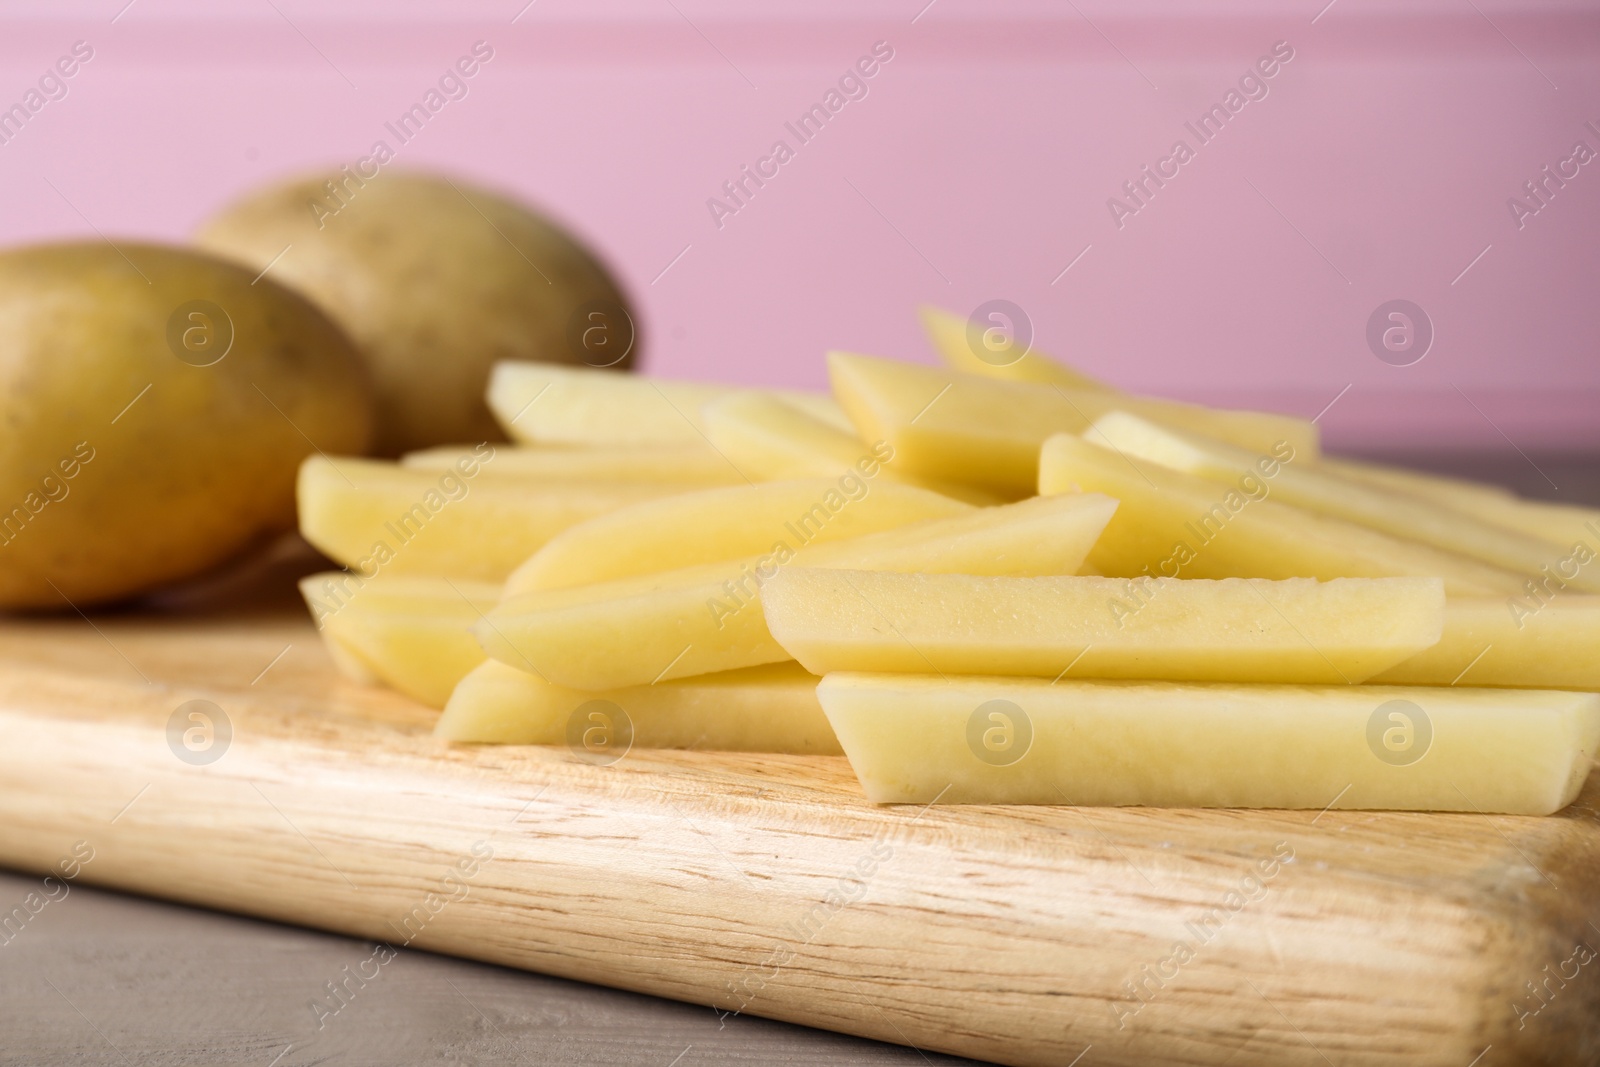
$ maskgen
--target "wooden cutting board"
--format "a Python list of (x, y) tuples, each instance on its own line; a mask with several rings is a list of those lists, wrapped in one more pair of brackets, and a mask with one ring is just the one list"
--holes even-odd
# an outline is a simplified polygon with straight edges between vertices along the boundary
[[(0, 623), (0, 863), (40, 873), (65, 869), (92, 883), (693, 1002), (1010, 1064), (1448, 1065), (1579, 1064), (1600, 1061), (1600, 776), (1566, 812), (1550, 819), (1385, 813), (871, 807), (842, 759), (635, 750), (613, 766), (593, 766), (558, 748), (446, 746), (429, 737), (434, 711), (337, 678), (284, 573), (265, 574), (250, 593), (238, 582), (182, 609)], [(224, 709), (232, 738), (213, 732), (206, 765), (180, 759), (168, 727), (176, 708), (198, 698)], [(345, 1000), (359, 994), (362, 968), (382, 968), (381, 951), (343, 978)]]

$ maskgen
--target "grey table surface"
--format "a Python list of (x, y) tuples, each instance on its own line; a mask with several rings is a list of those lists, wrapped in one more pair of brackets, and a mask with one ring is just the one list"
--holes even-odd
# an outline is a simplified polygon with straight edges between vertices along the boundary
[[(0, 928), (0, 1065), (254, 1065), (258, 1067), (432, 1063), (697, 1067), (740, 1064), (950, 1065), (974, 1062), (751, 1017), (720, 1017), (713, 1009), (404, 949), (340, 1014), (320, 1021), (311, 1004), (325, 981), (370, 955), (372, 946), (354, 939), (83, 887), (73, 887), (14, 932)], [(1534, 497), (1600, 504), (1600, 456), (1508, 453), (1413, 455), (1393, 458), (1429, 469), (1495, 481)], [(0, 915), (42, 887), (36, 877), (0, 872)]]

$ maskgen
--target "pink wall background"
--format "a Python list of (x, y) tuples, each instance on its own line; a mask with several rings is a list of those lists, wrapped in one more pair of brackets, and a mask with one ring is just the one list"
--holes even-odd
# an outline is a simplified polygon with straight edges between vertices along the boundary
[[(10, 106), (78, 39), (95, 55), (0, 153), (0, 241), (94, 233), (179, 239), (210, 211), (251, 184), (315, 164), (358, 159), (474, 40), (488, 41), (496, 56), (397, 156), (400, 164), (446, 168), (533, 198), (592, 240), (618, 271), (640, 305), (648, 370), (681, 377), (821, 386), (823, 350), (831, 346), (931, 360), (912, 311), (923, 300), (966, 312), (990, 297), (1013, 300), (1031, 315), (1037, 344), (1129, 389), (1315, 414), (1339, 395), (1321, 422), (1335, 445), (1551, 449), (1600, 447), (1600, 158), (1585, 167), (1519, 230), (1506, 202), (1581, 140), (1600, 153), (1600, 14), (1593, 4), (1465, 0), (1206, 3), (846, 0), (502, 0), (428, 4), (167, 0), (22, 1), (0, 11), (0, 106)], [(1424, 360), (1401, 368), (1377, 360), (1364, 340), (1368, 314), (1389, 298), (1415, 300), (1431, 317), (1437, 337)], [(895, 55), (814, 141), (801, 146), (785, 128), (879, 40)], [(1185, 129), (1280, 40), (1296, 54), (1213, 142), (1200, 146)], [(1119, 230), (1105, 202), (1183, 136), (1196, 156)], [(783, 137), (796, 156), (719, 230), (705, 202)]]

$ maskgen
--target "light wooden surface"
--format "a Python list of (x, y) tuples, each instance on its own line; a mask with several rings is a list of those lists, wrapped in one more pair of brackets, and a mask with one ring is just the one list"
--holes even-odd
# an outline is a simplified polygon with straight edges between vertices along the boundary
[[(1287, 1064), (1592, 1064), (1600, 1053), (1600, 959), (1572, 963), (1576, 944), (1600, 949), (1600, 789), (1592, 782), (1575, 806), (1553, 819), (1359, 813), (869, 807), (842, 759), (635, 751), (612, 767), (591, 766), (558, 749), (446, 747), (427, 736), (433, 713), (392, 695), (339, 682), (293, 601), (282, 598), (224, 615), (197, 611), (0, 623), (0, 864), (42, 874), (86, 840), (95, 852), (77, 880), (397, 944), (401, 919), (447, 885), (443, 876), (478, 843), (493, 852), (420, 929), (411, 946), (732, 1010), (805, 1024), (1009, 1064)], [(232, 720), (232, 743), (216, 763), (191, 767), (168, 748), (166, 725), (176, 706), (194, 697), (216, 701)], [(1168, 975), (1141, 1008), (1125, 988), (1147, 966)], [(1291, 848), (1294, 857), (1261, 885), (1248, 881), (1258, 862)], [(1218, 907), (1227, 913), (1203, 944), (1187, 926)], [(1167, 964), (1179, 939), (1195, 946), (1188, 962)]]

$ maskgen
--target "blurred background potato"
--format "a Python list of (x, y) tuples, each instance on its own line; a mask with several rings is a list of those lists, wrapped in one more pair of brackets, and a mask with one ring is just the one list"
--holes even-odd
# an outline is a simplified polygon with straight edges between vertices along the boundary
[(376, 159), (255, 189), (205, 222), (195, 239), (201, 247), (262, 272), (308, 296), (349, 332), (365, 358), (377, 392), (376, 453), (390, 455), (452, 442), (504, 440), (484, 400), (491, 368), (499, 360), (532, 360), (612, 366), (624, 371), (633, 362), (633, 328), (622, 295), (595, 257), (531, 209), (485, 190), (460, 177), (381, 169)]

